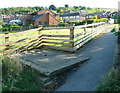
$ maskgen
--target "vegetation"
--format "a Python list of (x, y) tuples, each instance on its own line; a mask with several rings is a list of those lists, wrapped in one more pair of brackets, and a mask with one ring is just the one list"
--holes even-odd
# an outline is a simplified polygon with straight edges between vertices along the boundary
[(55, 12), (60, 13), (60, 15), (64, 13), (66, 11), (77, 11), (84, 10), (88, 11), (88, 13), (102, 12), (109, 11), (107, 12), (112, 12), (116, 10), (113, 10), (109, 9), (109, 10), (97, 8), (93, 8), (82, 6), (70, 6), (67, 4), (65, 4), (64, 7), (56, 7), (55, 5), (51, 5), (47, 8), (47, 7), (40, 6), (30, 7), (16, 7), (4, 8), (0, 9), (0, 13), (5, 15), (14, 14), (18, 14), (31, 13), (39, 11), (44, 9), (49, 9), (54, 11)]
[(36, 75), (34, 71), (31, 69), (27, 67), (22, 65), (21, 63), (14, 61), (11, 59), (10, 59), (5, 55), (3, 55), (2, 58), (2, 72), (3, 70), (2, 77), (3, 81), (2, 86), (2, 91), (40, 91), (42, 87), (43, 86), (40, 86), (39, 82), (38, 84), (39, 80), (38, 82), (36, 78), (35, 80), (35, 75)]
[(120, 72), (119, 74), (118, 70), (114, 69), (112, 69), (110, 73), (106, 76), (102, 82), (103, 83), (100, 83), (99, 87), (98, 85), (96, 91), (101, 91), (98, 93), (107, 93), (109, 91), (112, 93), (112, 92), (115, 93), (119, 93), (120, 91)]
[(4, 8), (0, 9), (0, 13), (5, 15), (14, 14), (22, 14), (30, 12), (36, 12), (41, 10), (45, 8), (43, 7), (36, 6), (34, 7), (16, 7)]
[(84, 20), (80, 22), (75, 21), (77, 22), (70, 21), (66, 23), (61, 22), (57, 25), (61, 26), (65, 26), (69, 24), (74, 24), (75, 26), (80, 25), (84, 25), (85, 23), (90, 24), (92, 24), (94, 22), (107, 22), (109, 20), (106, 18), (102, 18), (98, 19), (97, 16), (94, 16), (92, 19)]
[(0, 29), (3, 31), (21, 31), (31, 29), (39, 27), (37, 26), (31, 25), (31, 24), (28, 26), (21, 26), (17, 24), (2, 24), (4, 25), (0, 25)]
[[(112, 93), (119, 93), (120, 91), (120, 69), (119, 71), (120, 63), (119, 59), (120, 55), (119, 57), (118, 54), (115, 60), (115, 64), (109, 73), (98, 86), (97, 85), (96, 91), (101, 91), (98, 93), (107, 93), (109, 91)], [(112, 32), (117, 36), (119, 37), (120, 36), (120, 32), (117, 32), (118, 28), (118, 24), (116, 25), (116, 24), (108, 27), (110, 28), (114, 28), (110, 31)], [(120, 49), (119, 47), (120, 47), (118, 44), (118, 49)]]

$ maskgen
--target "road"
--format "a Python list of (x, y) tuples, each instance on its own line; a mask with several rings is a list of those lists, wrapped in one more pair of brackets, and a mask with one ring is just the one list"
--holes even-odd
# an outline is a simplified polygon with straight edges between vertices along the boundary
[(109, 71), (113, 65), (114, 64), (114, 60), (115, 48), (117, 39), (112, 33), (108, 32), (104, 34), (89, 42), (80, 49), (77, 52), (78, 55), (85, 55), (90, 57), (90, 60), (89, 60), (84, 64), (77, 69), (73, 70), (69, 72), (68, 71), (67, 78), (65, 84), (61, 86), (57, 89), (54, 91), (95, 91), (97, 85), (101, 82), (104, 77)]

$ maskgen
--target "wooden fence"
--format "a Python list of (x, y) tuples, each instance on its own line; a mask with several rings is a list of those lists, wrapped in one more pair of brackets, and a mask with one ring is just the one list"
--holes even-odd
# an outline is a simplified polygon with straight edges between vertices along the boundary
[[(4, 53), (9, 53), (25, 51), (26, 50), (38, 48), (43, 47), (45, 47), (60, 50), (68, 51), (72, 52), (76, 50), (89, 41), (93, 38), (98, 35), (104, 30), (105, 30), (105, 23), (103, 22), (99, 23), (96, 23), (87, 25), (66, 27), (46, 27), (34, 29), (29, 30), (21, 32), (9, 34), (10, 33), (5, 33), (5, 35), (0, 36), (0, 39), (3, 39), (4, 42), (0, 44), (0, 51), (4, 50), (6, 52)], [(55, 34), (57, 33), (52, 34), (48, 33), (46, 34), (43, 32), (48, 30), (46, 29), (50, 29), (48, 31), (51, 29), (55, 29), (53, 30), (59, 29), (67, 29), (68, 31), (69, 32), (65, 33), (66, 30), (64, 32), (63, 34)], [(23, 36), (27, 33), (31, 33), (30, 36)], [(15, 36), (20, 38), (18, 39), (11, 40), (16, 37)], [(62, 30), (58, 30), (60, 31)], [(33, 35), (32, 33), (33, 31)]]

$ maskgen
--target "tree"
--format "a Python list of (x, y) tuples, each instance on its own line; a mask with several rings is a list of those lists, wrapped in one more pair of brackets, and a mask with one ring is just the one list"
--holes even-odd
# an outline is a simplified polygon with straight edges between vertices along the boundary
[(83, 7), (82, 6), (80, 10), (83, 10), (87, 8), (84, 6)]
[(55, 5), (50, 5), (49, 8), (51, 10), (56, 10), (56, 9)]
[(78, 9), (80, 7), (76, 6), (73, 6), (74, 9)]
[(0, 25), (3, 25), (4, 23), (2, 19), (0, 17)]
[(67, 4), (65, 4), (65, 8), (69, 8), (69, 5)]

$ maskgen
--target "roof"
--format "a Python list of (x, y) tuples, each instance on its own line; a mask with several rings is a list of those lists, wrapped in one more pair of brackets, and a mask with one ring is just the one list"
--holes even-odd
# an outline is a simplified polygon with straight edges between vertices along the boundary
[(34, 13), (36, 13), (48, 10), (49, 11), (57, 15), (59, 14), (57, 13), (56, 13), (50, 10), (46, 9), (36, 12)]
[[(73, 16), (84, 15), (87, 14), (87, 11), (79, 11), (75, 12), (69, 12), (62, 15), (60, 17)], [(83, 13), (84, 13), (85, 14), (83, 14)]]
[(60, 16), (60, 17), (71, 16), (75, 16), (80, 15), (80, 12), (75, 12), (71, 13), (67, 13)]
[(42, 13), (44, 14), (40, 14), (34, 17), (32, 20), (36, 20), (43, 16), (47, 14), (49, 14), (55, 19), (58, 21), (60, 21), (58, 19), (51, 14), (49, 13)]
[(15, 22), (20, 23), (22, 21), (18, 19), (14, 20), (9, 21), (11, 22)]
[(36, 20), (41, 17), (49, 13), (42, 13), (44, 14), (40, 14), (34, 17), (32, 20)]

